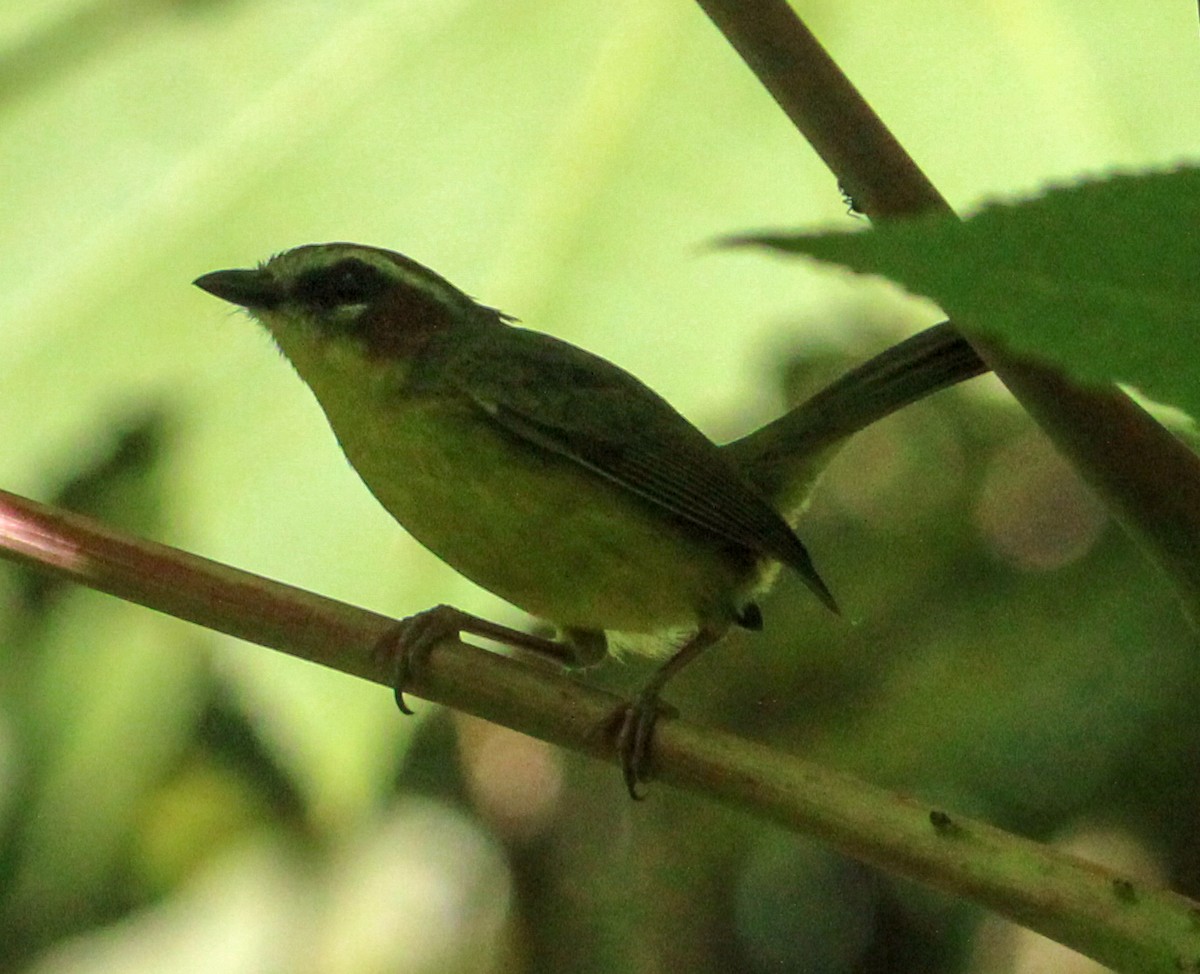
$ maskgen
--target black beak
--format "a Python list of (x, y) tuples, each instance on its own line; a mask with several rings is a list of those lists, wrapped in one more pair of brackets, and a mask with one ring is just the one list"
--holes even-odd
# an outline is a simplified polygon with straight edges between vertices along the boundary
[(193, 283), (204, 291), (229, 302), (250, 309), (268, 310), (280, 305), (284, 296), (282, 290), (272, 277), (262, 270), (231, 269), (212, 272), (197, 278)]

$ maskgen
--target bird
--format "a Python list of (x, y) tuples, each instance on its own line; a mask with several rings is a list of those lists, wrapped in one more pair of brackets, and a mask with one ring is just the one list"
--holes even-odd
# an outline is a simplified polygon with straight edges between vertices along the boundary
[(516, 319), (473, 298), (430, 269), (398, 252), (362, 244), (334, 242), (294, 247), (250, 269), (217, 270), (195, 279), (195, 286), (243, 309), (263, 327), (315, 396), (350, 464), (384, 508), (421, 544), (464, 576), (558, 630), (554, 640), (522, 633), (443, 605), (402, 622), (395, 645), (397, 703), (407, 712), (402, 692), (409, 675), (440, 639), (470, 632), (581, 667), (597, 663), (617, 645), (613, 633), (664, 636), (632, 643), (666, 657), (640, 692), (615, 715), (615, 746), (629, 794), (650, 777), (652, 739), (663, 687), (677, 672), (736, 627), (753, 630), (764, 625), (758, 599), (782, 569), (793, 571), (828, 611), (841, 611), (795, 529), (817, 477), (845, 437), (885, 414), (986, 368), (948, 323), (928, 330), (841, 379), (804, 405), (740, 439), (719, 447), (664, 399), (626, 370), (571, 343), (519, 325)]

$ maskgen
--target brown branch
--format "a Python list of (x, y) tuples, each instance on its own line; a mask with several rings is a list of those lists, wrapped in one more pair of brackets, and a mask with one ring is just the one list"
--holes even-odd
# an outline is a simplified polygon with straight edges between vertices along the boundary
[[(967, 320), (966, 338), (1091, 486), (1151, 559), (1172, 581), (1194, 626), (1200, 624), (1200, 458), (1116, 387), (1080, 389), (1054, 369), (1013, 356), (1001, 345), (975, 332)], [(935, 210), (950, 212), (948, 204), (784, 0), (696, 0), (834, 173), (860, 210), (875, 219)]]
[(784, 0), (696, 0), (853, 199), (856, 208), (873, 219), (907, 215), (937, 209), (953, 213), (948, 204), (813, 35)]
[[(679, 719), (663, 718), (656, 733), (655, 758), (663, 781), (824, 840), (853, 858), (971, 899), (1065, 943), (1080, 946), (1105, 963), (1142, 974), (1191, 970), (1200, 953), (1199, 905), (1168, 891), (1145, 889), (1112, 872), (978, 822), (956, 816), (740, 738)], [(387, 685), (387, 668), (373, 649), (395, 623), (392, 619), (152, 542), (129, 537), (91, 520), (0, 491), (0, 557), (334, 669)], [(605, 729), (620, 700), (555, 673), (453, 640), (439, 643), (408, 687), (413, 693), (580, 752), (612, 761), (616, 755)]]

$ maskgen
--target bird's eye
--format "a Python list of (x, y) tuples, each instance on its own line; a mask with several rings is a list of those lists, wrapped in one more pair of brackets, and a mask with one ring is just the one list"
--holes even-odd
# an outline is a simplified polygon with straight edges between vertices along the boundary
[(290, 289), (291, 297), (300, 303), (324, 309), (331, 309), (339, 306), (369, 304), (393, 284), (382, 271), (368, 263), (357, 258), (346, 258), (326, 267), (311, 269), (298, 276)]

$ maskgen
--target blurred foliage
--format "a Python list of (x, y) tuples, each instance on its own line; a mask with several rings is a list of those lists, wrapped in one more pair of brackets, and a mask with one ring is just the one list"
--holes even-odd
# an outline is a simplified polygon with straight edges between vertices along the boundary
[[(628, 366), (715, 434), (737, 435), (844, 368), (931, 318), (891, 290), (744, 253), (697, 253), (709, 240), (760, 227), (848, 220), (834, 183), (696, 9), (672, 2), (214, 0), (60, 0), (0, 6), (0, 386), (3, 486), (91, 512), (120, 527), (398, 615), (444, 600), (510, 622), (516, 616), (406, 540), (348, 470), (310, 398), (258, 333), (186, 285), (194, 276), (311, 240), (352, 239), (406, 250), (484, 300)], [(399, 721), (387, 692), (118, 603), (0, 567), (0, 969), (31, 972), (156, 971), (999, 971), (1048, 969), (1006, 928), (964, 905), (850, 863), (822, 848), (662, 787), (632, 806), (615, 774), (490, 725), (424, 707), (421, 720)], [(680, 709), (796, 752), (1197, 894), (1200, 860), (1196, 836), (1196, 647), (1165, 587), (1018, 412), (982, 380), (921, 404), (854, 439), (827, 474), (801, 531), (849, 616), (830, 620), (787, 578), (765, 608), (766, 630), (717, 647), (670, 687)], [(1176, 102), (1199, 82), (1194, 5), (926, 1), (893, 5), (812, 3), (802, 12), (955, 205), (1118, 166), (1153, 166), (1195, 152), (1200, 118)], [(613, 664), (588, 677), (628, 689), (646, 676), (636, 664)]]

